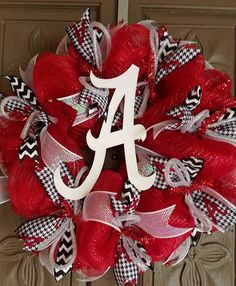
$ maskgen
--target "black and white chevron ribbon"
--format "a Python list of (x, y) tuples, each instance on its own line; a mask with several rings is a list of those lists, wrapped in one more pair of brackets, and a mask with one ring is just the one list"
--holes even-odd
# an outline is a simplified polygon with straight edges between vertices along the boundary
[(25, 138), (19, 149), (19, 160), (23, 160), (26, 155), (35, 161), (38, 161), (39, 152), (38, 151), (38, 137), (42, 129), (46, 126), (48, 126), (49, 122), (48, 118), (45, 112), (40, 112), (40, 113), (33, 122), (32, 126), (31, 127), (29, 136)]
[(96, 38), (98, 43), (100, 43), (102, 40), (104, 34), (102, 30), (97, 27), (94, 27), (93, 29), (96, 33)]
[(12, 90), (16, 93), (17, 96), (21, 98), (27, 103), (31, 106), (36, 109), (39, 109), (40, 107), (39, 103), (36, 97), (29, 87), (19, 78), (14, 76), (6, 76), (6, 77), (10, 82)]
[(73, 251), (75, 251), (73, 248), (73, 243), (70, 225), (69, 225), (67, 229), (63, 235), (61, 240), (60, 243), (56, 256), (54, 271), (54, 275), (55, 279), (57, 282), (67, 275), (71, 270), (72, 269), (73, 259)]
[(54, 271), (54, 277), (56, 281), (57, 282), (58, 282), (63, 278), (67, 276), (71, 271), (72, 269), (72, 265), (67, 265), (69, 266), (65, 266), (62, 268), (56, 268), (55, 266)]
[(125, 182), (124, 188), (122, 192), (121, 200), (115, 198), (115, 196), (112, 196), (110, 197), (112, 206), (114, 210), (120, 214), (126, 213), (129, 214), (134, 214), (135, 210), (136, 209), (140, 199), (140, 192), (129, 180)]
[(192, 110), (193, 110), (200, 104), (202, 93), (201, 88), (200, 86), (196, 86), (195, 88), (191, 90), (191, 91), (187, 97), (183, 105), (174, 108), (168, 112), (167, 111), (167, 115), (169, 115), (180, 120), (180, 122), (170, 125), (165, 128), (167, 130), (179, 130), (193, 120), (195, 116), (192, 114)]
[(202, 97), (202, 93), (201, 86), (200, 87), (199, 85), (192, 89), (192, 90), (187, 97), (185, 101), (185, 106), (187, 106), (189, 110), (194, 110), (200, 103)]
[(38, 151), (38, 146), (37, 139), (34, 137), (33, 137), (30, 136), (25, 139), (24, 140), (19, 149), (19, 159), (22, 160), (23, 160), (26, 155), (35, 161), (39, 160), (38, 159), (39, 154)]
[(219, 122), (221, 122), (227, 120), (231, 120), (236, 118), (236, 108), (230, 107), (232, 108), (227, 108), (225, 113), (221, 115), (218, 121)]
[[(12, 99), (8, 100), (4, 106), (5, 112), (18, 112), (27, 116), (29, 116), (33, 111), (41, 109), (40, 105), (36, 97), (29, 87), (24, 83), (21, 79), (14, 76), (5, 76), (10, 82), (12, 90), (17, 94), (16, 100)], [(39, 114), (36, 117), (32, 122), (28, 131), (28, 136), (24, 140), (21, 145), (19, 149), (19, 159), (22, 160), (27, 156), (37, 162), (39, 154), (38, 149), (38, 137), (41, 131), (44, 127), (49, 125), (49, 120), (46, 113), (38, 111)], [(21, 98), (24, 102), (17, 100), (17, 97)]]
[(204, 160), (191, 156), (191, 157), (181, 160), (187, 171), (190, 177), (191, 181), (195, 180), (194, 179), (198, 174), (203, 167), (204, 163)]
[(159, 48), (158, 51), (162, 51), (161, 52), (158, 59), (159, 62), (163, 61), (164, 59), (165, 58), (174, 52), (177, 48), (179, 44), (179, 41), (174, 40), (173, 38), (169, 36), (168, 31), (165, 31), (163, 36), (160, 40)]

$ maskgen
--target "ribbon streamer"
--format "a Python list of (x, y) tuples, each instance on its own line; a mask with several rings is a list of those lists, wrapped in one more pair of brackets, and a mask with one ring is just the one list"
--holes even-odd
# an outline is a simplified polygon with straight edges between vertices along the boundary
[[(112, 198), (115, 194), (110, 192), (96, 191), (88, 194), (85, 199), (83, 207), (83, 219), (86, 221), (94, 221), (105, 224), (117, 230), (120, 234), (120, 240), (118, 244), (118, 257), (114, 269), (118, 285), (121, 285), (129, 281), (135, 282), (139, 272), (145, 271), (151, 264), (151, 259), (139, 242), (134, 241), (130, 238), (123, 235), (122, 230), (127, 227), (137, 226), (154, 237), (166, 238), (179, 236), (192, 230), (192, 228), (179, 228), (173, 227), (168, 224), (169, 219), (175, 207), (174, 205), (168, 208), (153, 212), (144, 213), (133, 210), (132, 212), (128, 211), (123, 215), (120, 208), (116, 209), (116, 214), (114, 217), (114, 211), (112, 208), (113, 203)], [(123, 207), (124, 203), (120, 206)]]

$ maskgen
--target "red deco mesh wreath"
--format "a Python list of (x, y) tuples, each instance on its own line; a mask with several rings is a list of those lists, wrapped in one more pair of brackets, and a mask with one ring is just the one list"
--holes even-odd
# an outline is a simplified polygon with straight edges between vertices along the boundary
[[(231, 80), (227, 75), (214, 69), (204, 58), (195, 43), (176, 39), (169, 35), (165, 27), (159, 27), (148, 21), (129, 25), (125, 23), (105, 28), (101, 23), (90, 21), (89, 9), (84, 13), (80, 22), (66, 28), (67, 36), (60, 43), (56, 54), (44, 53), (33, 58), (24, 72), (20, 70), (21, 77), (7, 76), (13, 92), (1, 99), (0, 137), (1, 162), (8, 177), (8, 190), (13, 212), (28, 219), (15, 230), (24, 243), (24, 249), (38, 255), (40, 260), (58, 281), (72, 271), (78, 273), (81, 281), (91, 281), (100, 277), (112, 268), (118, 284), (135, 284), (139, 274), (151, 268), (154, 262), (162, 262), (167, 265), (182, 262), (198, 233), (210, 233), (218, 230), (223, 232), (236, 222), (235, 180), (236, 158), (236, 102), (231, 95)], [(129, 88), (134, 81), (136, 89)], [(125, 93), (119, 99), (119, 91)]]

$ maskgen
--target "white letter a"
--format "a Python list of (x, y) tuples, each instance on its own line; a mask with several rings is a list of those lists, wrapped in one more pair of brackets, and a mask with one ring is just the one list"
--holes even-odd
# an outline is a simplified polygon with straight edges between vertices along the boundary
[[(135, 97), (139, 68), (134, 65), (133, 64), (125, 73), (115, 78), (109, 79), (102, 79), (95, 77), (91, 71), (90, 77), (93, 85), (99, 88), (106, 88), (115, 89), (115, 91), (110, 102), (106, 121), (104, 121), (98, 138), (94, 138), (89, 130), (86, 137), (89, 148), (95, 151), (95, 157), (91, 169), (84, 182), (78, 188), (70, 188), (65, 185), (60, 176), (60, 168), (56, 169), (54, 176), (55, 186), (60, 194), (67, 199), (76, 200), (83, 198), (91, 191), (99, 176), (102, 170), (105, 159), (107, 149), (122, 144), (124, 145), (125, 158), (128, 177), (131, 183), (139, 190), (145, 190), (149, 188), (153, 185), (156, 175), (155, 173), (148, 177), (145, 177), (139, 174), (135, 149), (135, 140), (140, 139), (144, 140), (146, 136), (146, 130), (142, 124), (134, 125), (134, 111)], [(118, 131), (111, 132), (112, 122), (116, 112), (123, 98), (124, 98), (123, 128)]]

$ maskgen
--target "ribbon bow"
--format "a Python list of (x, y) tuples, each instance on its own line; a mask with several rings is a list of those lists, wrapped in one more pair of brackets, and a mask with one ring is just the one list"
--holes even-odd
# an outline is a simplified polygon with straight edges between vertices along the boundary
[(140, 193), (128, 180), (125, 184), (120, 200), (115, 197), (114, 193), (101, 191), (91, 192), (86, 196), (83, 207), (83, 219), (86, 221), (94, 221), (108, 225), (117, 230), (120, 234), (119, 240), (117, 244), (117, 258), (114, 270), (118, 284), (121, 285), (127, 282), (136, 282), (139, 273), (146, 270), (150, 267), (151, 260), (150, 256), (146, 253), (144, 246), (137, 240), (132, 239), (126, 235), (124, 230), (128, 227), (131, 230), (138, 227), (142, 230), (154, 237), (165, 238), (179, 236), (192, 230), (188, 228), (181, 228), (173, 227), (168, 224), (169, 219), (175, 207), (174, 205), (165, 209), (152, 212), (148, 212), (144, 213), (136, 211), (137, 206), (140, 198)]
[(110, 35), (105, 26), (100, 23), (95, 21), (91, 23), (90, 9), (88, 8), (84, 13), (79, 23), (74, 23), (73, 25), (66, 28), (67, 33), (69, 38), (73, 44), (75, 48), (84, 59), (87, 62), (101, 71), (102, 64), (108, 55), (111, 47), (111, 39)]
[(27, 120), (21, 134), (23, 141), (19, 149), (19, 159), (22, 160), (25, 156), (29, 156), (31, 158), (36, 161), (38, 160), (38, 138), (40, 133), (43, 128), (49, 126), (49, 121), (48, 117), (46, 113), (42, 111), (39, 103), (36, 97), (30, 88), (20, 79), (16, 77), (12, 76), (5, 77), (10, 81), (11, 87), (14, 92), (15, 92), (16, 96), (10, 96), (6, 97), (2, 100), (0, 105), (1, 113), (3, 116), (11, 120), (22, 120), (27, 117)]
[[(50, 199), (61, 210), (58, 214), (50, 215), (30, 220), (22, 224), (16, 231), (19, 237), (24, 240), (24, 249), (28, 251), (41, 251), (50, 247), (50, 261), (54, 271), (54, 276), (57, 282), (58, 281), (68, 274), (72, 269), (73, 263), (77, 254), (77, 249), (75, 233), (75, 222), (76, 216), (80, 209), (80, 207), (76, 202), (72, 203), (71, 201), (62, 199), (55, 188), (53, 178), (53, 173), (46, 167), (42, 168), (38, 167), (35, 172), (37, 176), (44, 188)], [(65, 165), (66, 164), (61, 164), (61, 175), (67, 182), (70, 187), (74, 186), (74, 179)]]

